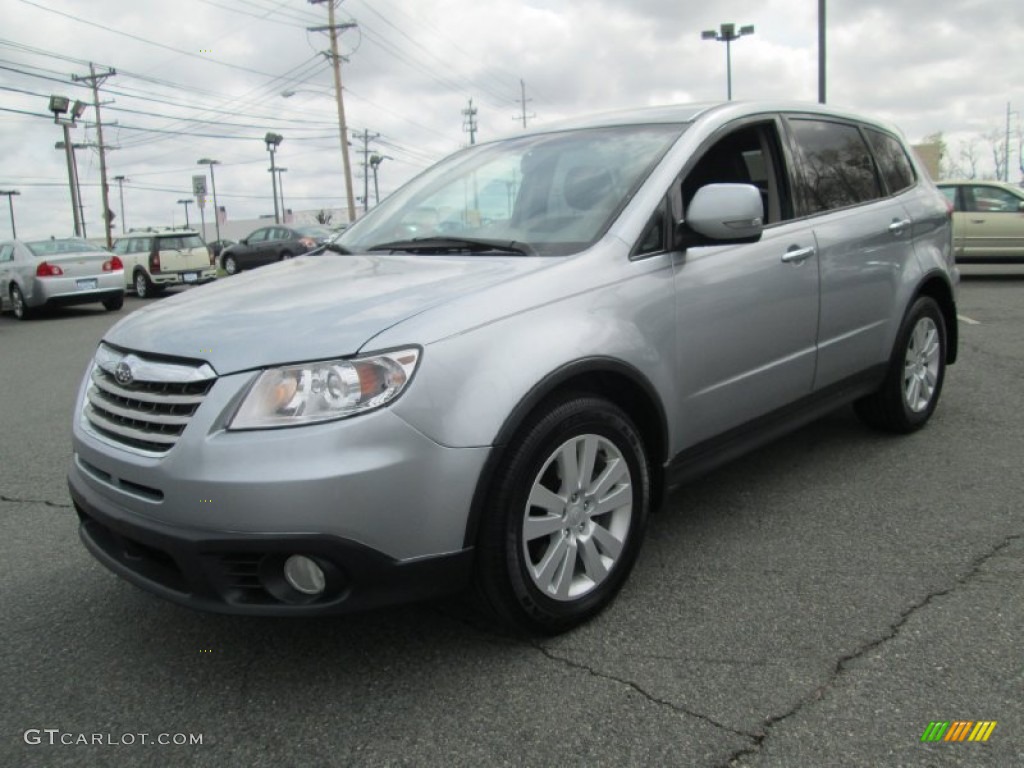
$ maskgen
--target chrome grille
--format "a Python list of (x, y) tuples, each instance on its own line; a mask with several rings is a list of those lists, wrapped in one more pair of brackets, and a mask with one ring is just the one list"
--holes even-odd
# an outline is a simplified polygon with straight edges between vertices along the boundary
[[(166, 453), (177, 441), (216, 379), (216, 374), (210, 366), (163, 362), (132, 353), (121, 352), (102, 344), (96, 354), (83, 406), (83, 415), (94, 432), (114, 442), (150, 453)], [(127, 381), (123, 379), (124, 365), (132, 372)], [(121, 380), (116, 374), (121, 368)]]

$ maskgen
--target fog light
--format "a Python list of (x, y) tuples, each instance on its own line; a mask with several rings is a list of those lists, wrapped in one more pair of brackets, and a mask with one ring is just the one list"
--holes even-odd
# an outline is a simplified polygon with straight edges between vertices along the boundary
[(300, 555), (292, 555), (284, 563), (284, 575), (287, 582), (292, 588), (306, 595), (318, 595), (324, 592), (326, 584), (324, 572), (317, 563), (308, 557)]

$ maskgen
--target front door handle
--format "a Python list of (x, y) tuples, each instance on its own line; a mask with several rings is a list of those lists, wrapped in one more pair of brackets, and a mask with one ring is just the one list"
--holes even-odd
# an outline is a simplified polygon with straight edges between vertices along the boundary
[(798, 248), (797, 246), (793, 246), (785, 252), (781, 258), (782, 262), (789, 263), (800, 264), (815, 254), (815, 247)]
[(904, 229), (910, 226), (912, 222), (908, 218), (903, 220), (894, 220), (888, 227), (888, 231), (894, 235), (898, 235), (902, 234)]

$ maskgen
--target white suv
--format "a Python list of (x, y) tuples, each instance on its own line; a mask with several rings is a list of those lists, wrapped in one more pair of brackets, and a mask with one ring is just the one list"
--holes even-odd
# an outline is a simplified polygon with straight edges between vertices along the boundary
[(122, 259), (127, 288), (134, 288), (139, 298), (146, 298), (157, 294), (170, 285), (206, 283), (216, 279), (215, 259), (196, 231), (148, 228), (144, 230), (133, 230), (113, 243), (113, 251)]

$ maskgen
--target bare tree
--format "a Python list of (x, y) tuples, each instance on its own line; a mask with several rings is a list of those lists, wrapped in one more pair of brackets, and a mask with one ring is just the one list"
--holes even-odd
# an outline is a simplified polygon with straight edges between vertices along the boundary
[(969, 140), (961, 143), (959, 149), (959, 156), (962, 166), (962, 176), (967, 179), (976, 179), (978, 174), (978, 163), (979, 161), (977, 139), (973, 138)]
[(1006, 136), (1003, 130), (999, 128), (993, 128), (983, 134), (982, 138), (989, 143), (992, 153), (995, 170), (994, 178), (999, 179), (1005, 178), (1007, 154)]

